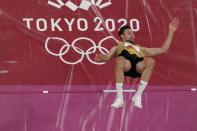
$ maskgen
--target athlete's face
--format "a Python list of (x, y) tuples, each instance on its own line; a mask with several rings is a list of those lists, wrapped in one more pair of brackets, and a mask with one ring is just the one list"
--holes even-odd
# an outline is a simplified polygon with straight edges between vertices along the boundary
[(132, 41), (133, 42), (135, 38), (134, 32), (130, 29), (127, 29), (125, 30), (123, 35), (121, 35), (123, 41)]

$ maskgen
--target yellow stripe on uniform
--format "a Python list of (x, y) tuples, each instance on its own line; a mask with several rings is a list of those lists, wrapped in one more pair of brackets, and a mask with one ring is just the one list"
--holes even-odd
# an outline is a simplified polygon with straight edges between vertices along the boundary
[(116, 53), (116, 57), (117, 55), (118, 57), (119, 53), (120, 55), (123, 50), (127, 50), (130, 54), (135, 54), (139, 57), (142, 58), (140, 57), (144, 57), (144, 53), (140, 50), (141, 51), (136, 51), (138, 50), (134, 48), (137, 47), (135, 48), (139, 48), (134, 45), (129, 46), (125, 47), (123, 42), (119, 42), (119, 44), (117, 46)]

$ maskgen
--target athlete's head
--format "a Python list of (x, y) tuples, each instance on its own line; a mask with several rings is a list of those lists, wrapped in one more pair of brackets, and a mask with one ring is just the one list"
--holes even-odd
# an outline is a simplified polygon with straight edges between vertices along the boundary
[(122, 26), (119, 31), (119, 36), (123, 42), (125, 41), (134, 42), (135, 37), (134, 33), (131, 29), (130, 26), (126, 25), (124, 26)]

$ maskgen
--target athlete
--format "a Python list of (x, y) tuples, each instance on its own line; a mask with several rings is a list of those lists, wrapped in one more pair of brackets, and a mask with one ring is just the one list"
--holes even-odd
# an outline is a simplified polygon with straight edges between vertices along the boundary
[(138, 108), (142, 108), (141, 100), (142, 98), (142, 94), (146, 87), (147, 86), (152, 74), (155, 64), (155, 60), (151, 57), (167, 53), (171, 45), (174, 34), (178, 27), (180, 22), (179, 18), (175, 18), (170, 22), (169, 26), (169, 30), (166, 38), (161, 47), (156, 48), (152, 48), (142, 47), (134, 41), (135, 37), (134, 33), (128, 25), (121, 27), (119, 31), (119, 35), (121, 39), (121, 41), (115, 46), (111, 48), (108, 54), (96, 54), (95, 59), (95, 61), (100, 62), (106, 62), (110, 60), (115, 57), (116, 58), (115, 69), (115, 78), (116, 84), (117, 96), (114, 102), (111, 106), (112, 107), (117, 108), (122, 107), (124, 102), (123, 97), (123, 90), (124, 76), (128, 76), (133, 78), (137, 78), (139, 77), (141, 79), (138, 87), (137, 90), (133, 96), (132, 99), (133, 104)]

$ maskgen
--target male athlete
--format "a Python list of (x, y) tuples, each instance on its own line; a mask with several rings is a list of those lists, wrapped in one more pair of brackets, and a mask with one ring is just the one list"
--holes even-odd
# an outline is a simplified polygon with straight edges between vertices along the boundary
[(134, 42), (135, 36), (133, 32), (129, 26), (124, 26), (120, 28), (119, 33), (121, 40), (118, 44), (118, 45), (111, 48), (108, 54), (96, 54), (95, 59), (95, 61), (100, 62), (106, 62), (113, 58), (114, 57), (116, 58), (115, 71), (115, 76), (117, 95), (116, 99), (112, 105), (111, 106), (111, 107), (118, 108), (123, 106), (123, 90), (124, 76), (128, 76), (134, 78), (140, 77), (141, 79), (137, 90), (135, 94), (133, 95), (132, 100), (133, 104), (138, 108), (142, 108), (141, 99), (142, 94), (148, 83), (152, 74), (155, 64), (155, 60), (150, 57), (155, 56), (167, 53), (171, 45), (174, 33), (177, 29), (179, 25), (180, 21), (178, 18), (174, 18), (170, 23), (169, 26), (169, 30), (166, 38), (161, 47), (155, 48), (150, 48), (142, 47)]

